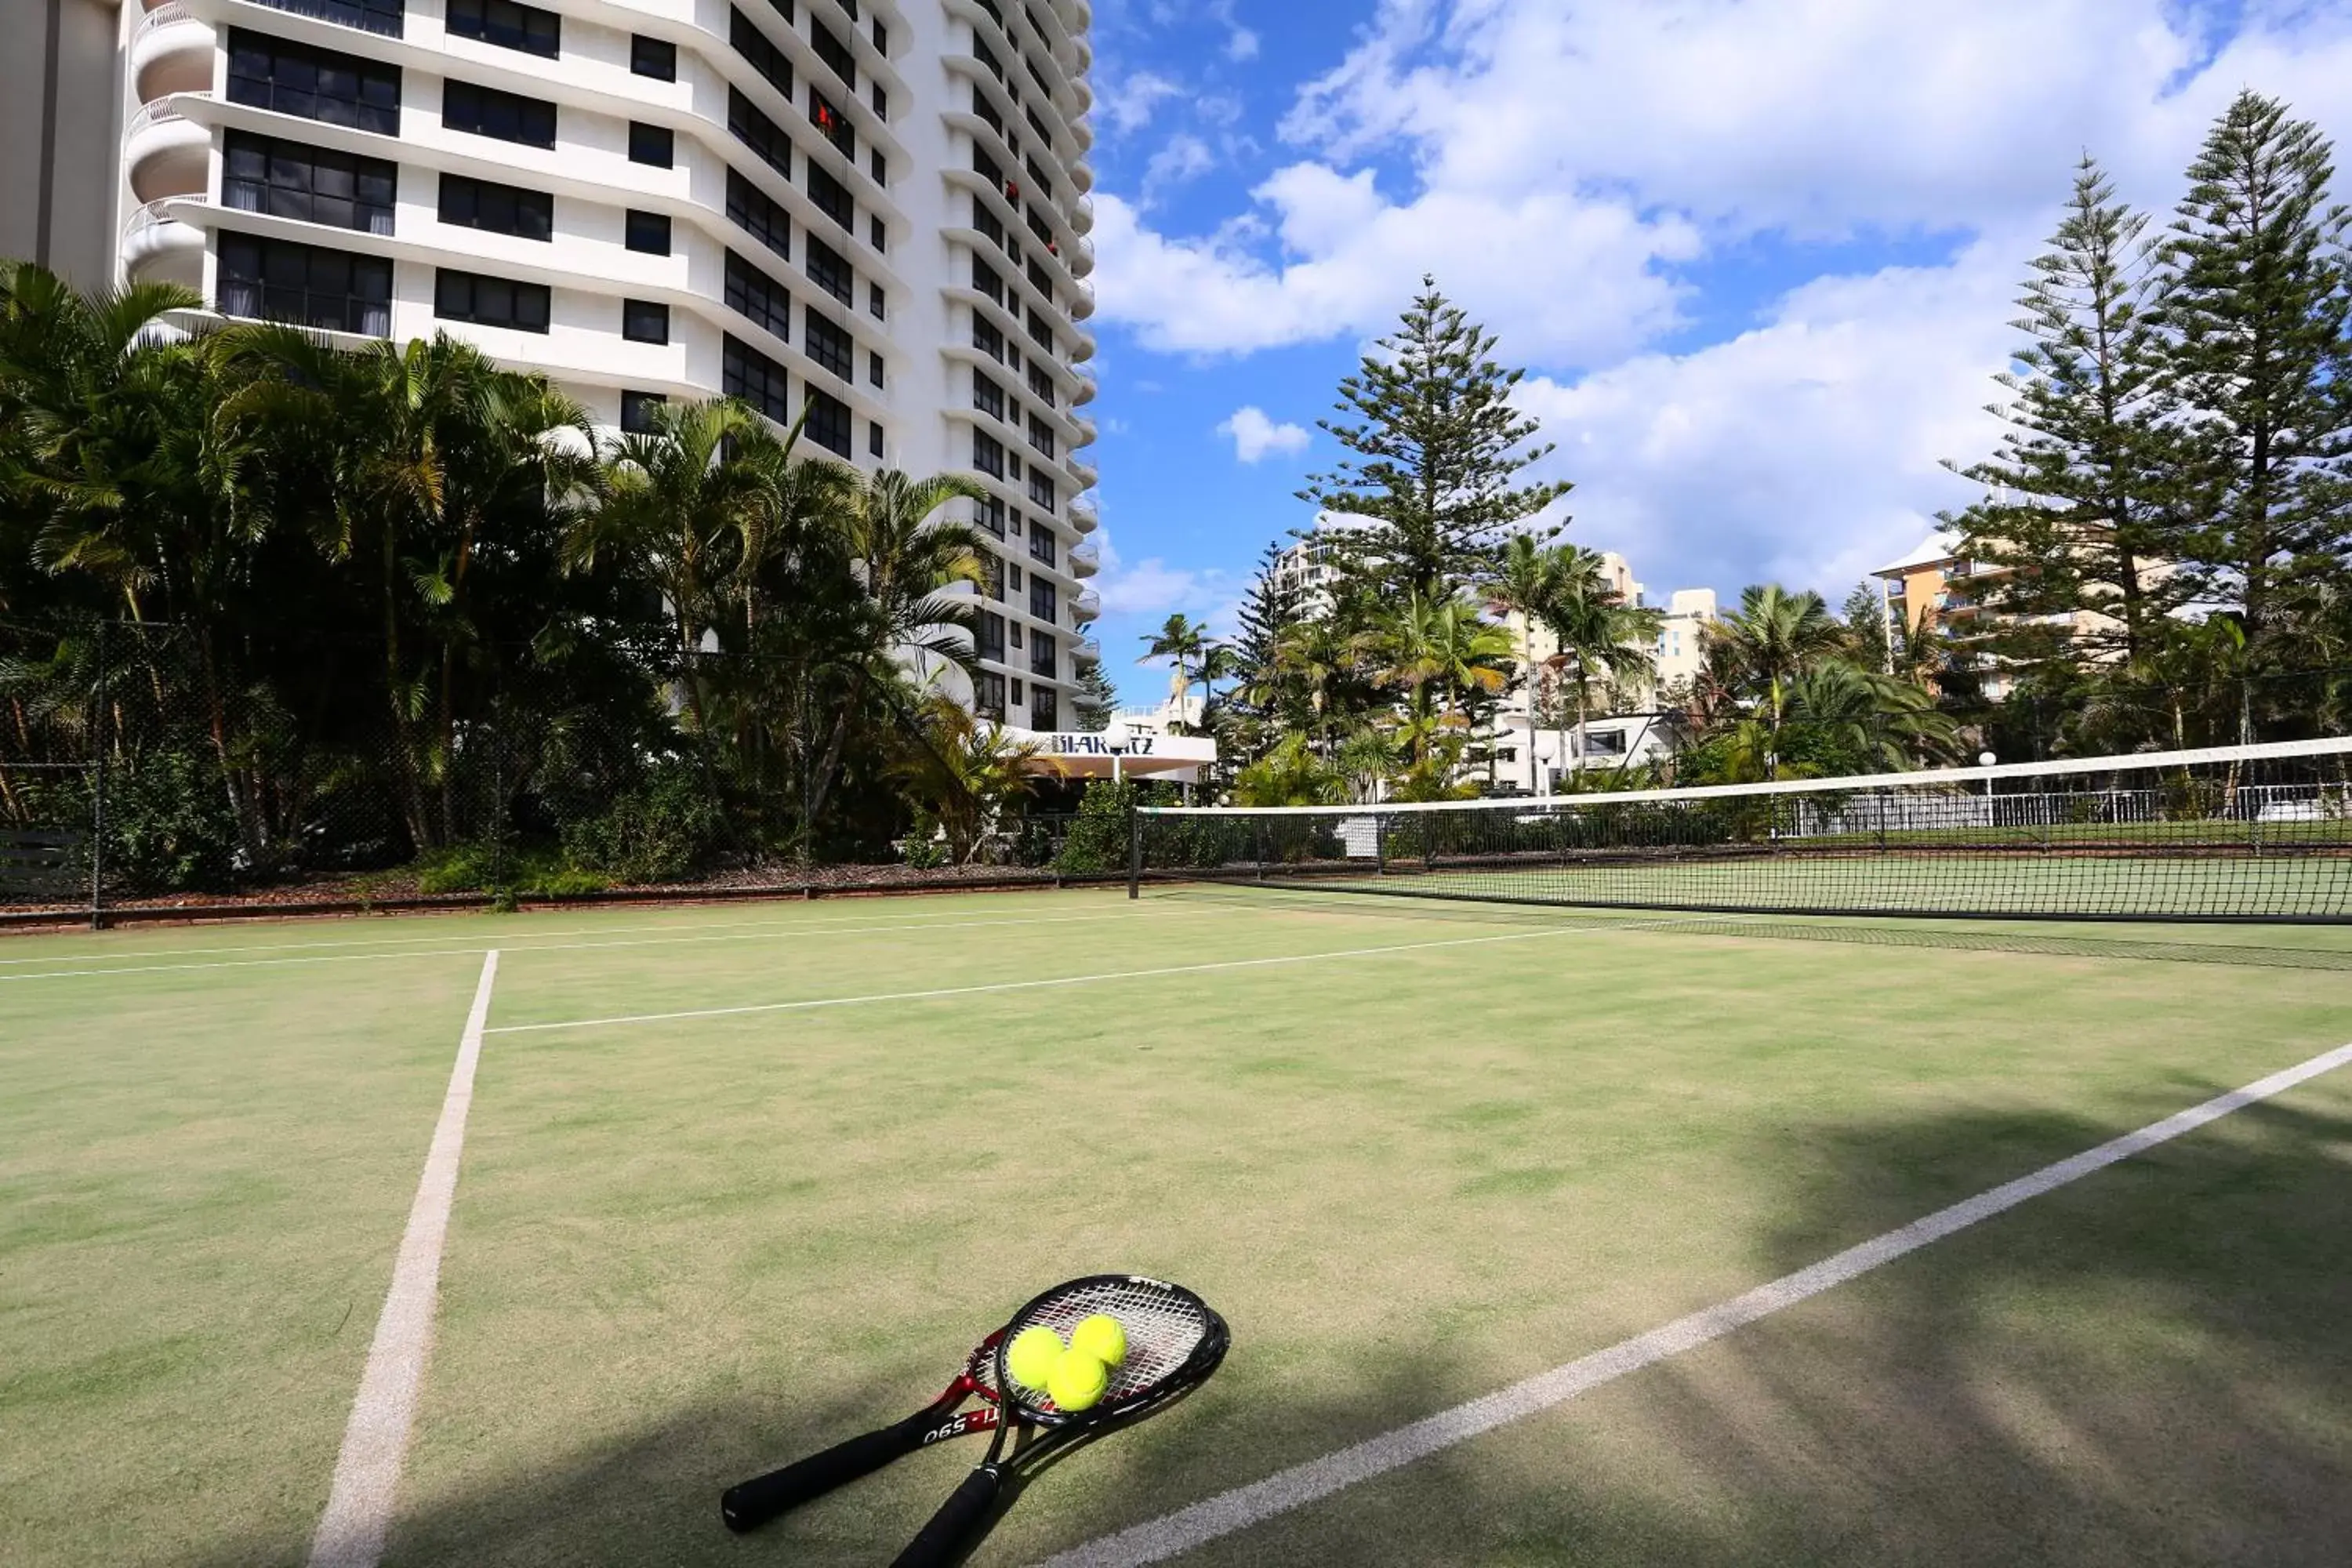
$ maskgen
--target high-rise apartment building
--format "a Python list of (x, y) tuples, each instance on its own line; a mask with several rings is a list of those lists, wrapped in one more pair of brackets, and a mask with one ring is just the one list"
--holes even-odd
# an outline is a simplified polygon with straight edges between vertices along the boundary
[(356, 340), (452, 331), (512, 366), (544, 372), (609, 426), (633, 427), (661, 400), (735, 395), (848, 463), (971, 474), (990, 494), (972, 519), (990, 537), (974, 706), (1015, 725), (1050, 731), (1073, 722), (1077, 661), (1100, 658), (1084, 628), (1097, 615), (1090, 419), (1092, 220), (1087, 0), (127, 0), (121, 30), (120, 270), (193, 287), (223, 316), (293, 321)]

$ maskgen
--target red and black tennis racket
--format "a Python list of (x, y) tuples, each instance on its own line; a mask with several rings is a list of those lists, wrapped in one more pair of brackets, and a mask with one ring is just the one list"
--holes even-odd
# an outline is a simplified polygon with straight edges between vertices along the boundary
[[(985, 1430), (992, 1434), (987, 1457), (897, 1559), (893, 1568), (930, 1568), (950, 1563), (979, 1529), (1012, 1471), (1034, 1466), (1055, 1449), (1155, 1413), (1202, 1383), (1220, 1365), (1230, 1340), (1226, 1323), (1192, 1291), (1141, 1276), (1098, 1275), (1066, 1282), (1036, 1297), (973, 1350), (962, 1371), (933, 1403), (901, 1421), (728, 1489), (721, 1499), (721, 1517), (731, 1531), (747, 1531), (789, 1510), (931, 1443)], [(1044, 1324), (1066, 1338), (1076, 1322), (1097, 1312), (1116, 1317), (1126, 1331), (1128, 1349), (1099, 1403), (1081, 1412), (1061, 1412), (1045, 1394), (1012, 1383), (1003, 1363), (1007, 1345), (1024, 1330)], [(1005, 1437), (1016, 1427), (1024, 1434), (1020, 1447), (1008, 1456)], [(959, 1408), (976, 1395), (977, 1408)]]

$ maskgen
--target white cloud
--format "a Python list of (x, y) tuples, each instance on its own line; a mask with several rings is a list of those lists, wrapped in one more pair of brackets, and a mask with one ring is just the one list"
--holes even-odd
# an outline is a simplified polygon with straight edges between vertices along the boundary
[(1276, 423), (1261, 409), (1255, 406), (1243, 406), (1216, 427), (1217, 433), (1234, 440), (1237, 459), (1245, 464), (1255, 464), (1270, 454), (1294, 455), (1304, 451), (1311, 441), (1308, 430), (1295, 423)]
[(1114, 132), (1124, 135), (1146, 127), (1162, 101), (1181, 96), (1184, 89), (1175, 81), (1149, 71), (1139, 71), (1103, 86), (1098, 102), (1099, 114)]
[(1235, 62), (1245, 62), (1255, 58), (1260, 51), (1260, 38), (1255, 32), (1245, 27), (1235, 26), (1229, 35), (1224, 52), (1227, 58)]
[(1213, 619), (1226, 613), (1239, 598), (1222, 570), (1171, 566), (1162, 557), (1153, 556), (1130, 564), (1120, 556), (1107, 528), (1097, 532), (1101, 565), (1096, 585), (1107, 616), (1160, 618), (1177, 611)]
[(1180, 132), (1170, 139), (1148, 162), (1142, 184), (1147, 200), (1166, 187), (1195, 178), (1215, 167), (1215, 157), (1205, 142), (1190, 132)]

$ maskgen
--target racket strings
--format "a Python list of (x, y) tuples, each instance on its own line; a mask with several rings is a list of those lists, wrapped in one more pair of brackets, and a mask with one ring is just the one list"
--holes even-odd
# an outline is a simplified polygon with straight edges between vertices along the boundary
[(1141, 1279), (1087, 1280), (1036, 1302), (1009, 1331), (1037, 1325), (1047, 1326), (1066, 1339), (1079, 1321), (1100, 1312), (1118, 1320), (1127, 1338), (1127, 1355), (1111, 1372), (1105, 1403), (1118, 1404), (1146, 1394), (1187, 1367), (1212, 1328), (1213, 1319), (1196, 1297)]

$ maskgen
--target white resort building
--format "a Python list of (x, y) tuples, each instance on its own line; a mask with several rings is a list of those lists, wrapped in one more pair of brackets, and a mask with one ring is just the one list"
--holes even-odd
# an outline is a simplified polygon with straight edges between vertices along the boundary
[(24, 0), (42, 22), (0, 65), (8, 226), (0, 252), (46, 261), (83, 287), (153, 278), (195, 289), (218, 315), (297, 321), (355, 341), (452, 331), (512, 366), (546, 373), (605, 425), (628, 429), (662, 400), (737, 395), (850, 463), (973, 474), (991, 493), (974, 519), (992, 538), (974, 706), (1013, 725), (1055, 731), (1074, 721), (1076, 663), (1097, 659), (1092, 501), (1092, 335), (1088, 0)]

